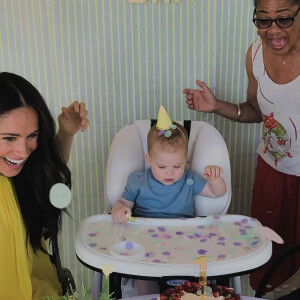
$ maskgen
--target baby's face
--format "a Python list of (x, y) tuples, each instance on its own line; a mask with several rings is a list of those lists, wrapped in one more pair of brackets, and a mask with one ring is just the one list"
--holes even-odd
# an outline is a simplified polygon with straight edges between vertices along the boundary
[(167, 152), (160, 149), (156, 147), (152, 147), (151, 154), (146, 153), (146, 160), (150, 167), (151, 165), (152, 172), (155, 178), (160, 182), (165, 185), (171, 185), (177, 181), (182, 177), (184, 173), (187, 160), (187, 155), (184, 150), (180, 149), (174, 152)]

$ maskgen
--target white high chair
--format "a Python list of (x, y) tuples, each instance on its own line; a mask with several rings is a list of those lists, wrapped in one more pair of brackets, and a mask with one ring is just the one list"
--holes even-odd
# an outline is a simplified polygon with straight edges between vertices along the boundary
[[(202, 216), (226, 214), (231, 200), (231, 171), (228, 150), (223, 138), (214, 126), (202, 121), (179, 121), (179, 123), (185, 126), (189, 134), (188, 153), (189, 153), (188, 166), (196, 173), (202, 175), (205, 165), (217, 165), (223, 167), (223, 177), (227, 186), (227, 192), (223, 197), (217, 198), (209, 198), (198, 195), (194, 196), (194, 201), (196, 216)], [(147, 152), (147, 134), (151, 126), (151, 120), (139, 120), (125, 126), (117, 133), (112, 142), (107, 161), (106, 170), (106, 174), (105, 195), (107, 204), (111, 208), (121, 195), (126, 185), (128, 175), (131, 173), (144, 170), (148, 167), (145, 160), (144, 156)], [(234, 285), (237, 292), (241, 290), (239, 277), (234, 277)], [(94, 284), (97, 285), (96, 281), (94, 276)], [(134, 295), (126, 295), (127, 297)]]
[[(202, 175), (205, 165), (217, 165), (223, 167), (223, 177), (227, 186), (227, 192), (223, 197), (217, 198), (209, 198), (198, 195), (194, 196), (196, 216), (201, 216), (226, 214), (231, 200), (231, 173), (230, 162), (227, 147), (222, 137), (215, 127), (203, 121), (185, 121), (190, 123), (190, 129), (188, 149), (189, 156), (188, 165), (194, 172)], [(107, 203), (110, 207), (119, 199), (126, 185), (128, 175), (131, 173), (144, 170), (148, 167), (145, 160), (144, 156), (147, 152), (147, 134), (151, 125), (151, 120), (139, 120), (125, 126), (117, 133), (112, 142), (107, 161), (106, 170), (106, 174), (105, 195)], [(183, 125), (183, 122), (177, 122)]]

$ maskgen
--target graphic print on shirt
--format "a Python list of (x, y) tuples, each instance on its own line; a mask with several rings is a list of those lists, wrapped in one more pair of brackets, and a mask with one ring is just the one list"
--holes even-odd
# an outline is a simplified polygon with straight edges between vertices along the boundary
[(269, 116), (267, 115), (263, 115), (264, 129), (263, 135), (263, 139), (265, 144), (265, 152), (267, 152), (274, 161), (276, 167), (279, 161), (287, 157), (293, 157), (289, 151), (291, 147), (291, 140), (287, 132), (283, 126), (274, 118), (274, 112), (271, 112)]

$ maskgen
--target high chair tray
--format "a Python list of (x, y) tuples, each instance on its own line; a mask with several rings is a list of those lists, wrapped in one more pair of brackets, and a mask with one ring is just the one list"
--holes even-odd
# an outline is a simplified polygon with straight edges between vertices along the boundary
[(105, 214), (88, 217), (81, 222), (76, 239), (76, 253), (79, 259), (87, 265), (100, 270), (105, 265), (111, 265), (115, 268), (115, 272), (130, 275), (157, 277), (174, 275), (191, 276), (199, 276), (199, 267), (193, 263), (194, 259), (203, 255), (207, 255), (207, 276), (214, 276), (244, 272), (258, 267), (267, 262), (271, 255), (272, 251), (271, 241), (260, 233), (262, 226), (256, 219), (240, 215), (230, 215), (212, 216), (183, 219), (170, 219), (136, 218), (135, 222), (129, 222), (125, 224), (114, 224), (110, 215)]

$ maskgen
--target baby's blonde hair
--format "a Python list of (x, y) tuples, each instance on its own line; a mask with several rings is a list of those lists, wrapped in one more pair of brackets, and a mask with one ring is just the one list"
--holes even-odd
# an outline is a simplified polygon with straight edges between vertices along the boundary
[(156, 124), (153, 125), (150, 129), (147, 136), (147, 142), (148, 152), (149, 154), (153, 146), (156, 142), (158, 142), (162, 149), (167, 151), (174, 152), (179, 148), (184, 150), (187, 154), (188, 150), (188, 136), (187, 132), (184, 127), (176, 122), (173, 122), (173, 125), (177, 125), (175, 129), (170, 128), (169, 130), (171, 131), (171, 135), (167, 137), (163, 134), (159, 134), (160, 130), (157, 129)]

